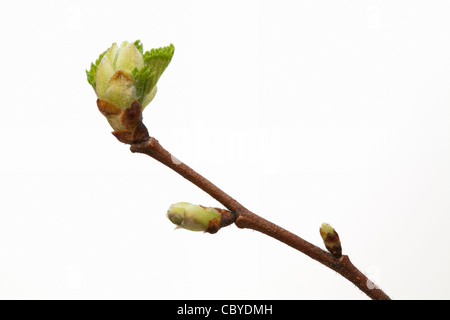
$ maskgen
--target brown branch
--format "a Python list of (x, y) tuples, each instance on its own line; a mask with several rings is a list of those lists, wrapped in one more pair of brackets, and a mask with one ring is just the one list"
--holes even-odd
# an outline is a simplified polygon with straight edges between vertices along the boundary
[(352, 264), (348, 256), (344, 255), (338, 259), (331, 254), (312, 244), (298, 236), (267, 220), (249, 211), (245, 211), (240, 214), (234, 224), (240, 228), (249, 228), (261, 232), (282, 242), (298, 250), (317, 261), (337, 272), (357, 286), (360, 290), (367, 294), (371, 299), (378, 300), (390, 300), (390, 298)]
[(258, 231), (276, 239), (296, 249), (340, 274), (354, 284), (371, 298), (378, 300), (390, 300), (390, 298), (351, 263), (347, 255), (345, 255), (338, 259), (331, 254), (308, 242), (296, 235), (265, 219), (253, 213), (208, 180), (170, 154), (167, 150), (162, 147), (156, 139), (152, 137), (141, 143), (132, 144), (130, 149), (134, 153), (143, 153), (148, 155), (172, 169), (191, 182), (203, 190), (222, 204), (234, 215), (234, 221), (236, 226), (240, 228), (246, 228)]

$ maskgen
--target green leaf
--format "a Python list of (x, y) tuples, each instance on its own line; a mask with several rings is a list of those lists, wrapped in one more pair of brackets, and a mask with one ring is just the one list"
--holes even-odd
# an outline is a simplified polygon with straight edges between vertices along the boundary
[(96, 63), (91, 63), (90, 70), (86, 70), (87, 80), (94, 90), (96, 90), (96, 75), (97, 69), (102, 59), (106, 53), (108, 51), (104, 51), (95, 62)]
[[(136, 93), (139, 98), (139, 102), (143, 104), (145, 97), (153, 90), (162, 74), (169, 64), (174, 53), (174, 47), (171, 43), (169, 46), (150, 50), (145, 52), (143, 55), (145, 66), (139, 70), (136, 68), (132, 71), (132, 75), (135, 82)], [(134, 44), (139, 51), (143, 50), (140, 41), (136, 41)]]
[(139, 41), (141, 40), (137, 40), (133, 43), (134, 45), (138, 50), (142, 55), (143, 53), (143, 44)]
[(144, 67), (139, 70), (136, 68), (132, 71), (132, 75), (135, 82), (134, 84), (136, 89), (136, 95), (141, 98), (139, 98), (139, 102), (142, 104), (144, 98), (146, 94), (149, 90), (148, 91), (149, 84), (150, 86), (151, 79), (155, 77), (154, 72), (152, 72), (152, 71), (148, 65), (145, 65)]
[(168, 46), (154, 49), (145, 52), (143, 56), (144, 58), (144, 63), (149, 66), (150, 70), (152, 70), (152, 77), (150, 81), (149, 86), (147, 89), (146, 93), (153, 89), (160, 77), (169, 64), (173, 56), (175, 47), (174, 49), (173, 43)]

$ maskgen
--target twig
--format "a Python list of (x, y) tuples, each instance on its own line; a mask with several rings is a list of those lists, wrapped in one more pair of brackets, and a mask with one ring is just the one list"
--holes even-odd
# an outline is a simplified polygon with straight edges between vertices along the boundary
[(257, 215), (247, 209), (234, 199), (211, 182), (185, 164), (180, 161), (163, 148), (155, 138), (151, 137), (148, 139), (139, 143), (132, 144), (130, 149), (134, 153), (142, 153), (150, 156), (172, 169), (191, 182), (203, 190), (218, 201), (228, 209), (234, 217), (234, 222), (237, 227), (252, 229), (258, 231), (276, 239), (298, 250), (340, 274), (354, 284), (371, 298), (375, 300), (390, 300), (390, 298), (351, 263), (349, 258), (345, 255), (339, 258), (306, 241), (300, 237)]

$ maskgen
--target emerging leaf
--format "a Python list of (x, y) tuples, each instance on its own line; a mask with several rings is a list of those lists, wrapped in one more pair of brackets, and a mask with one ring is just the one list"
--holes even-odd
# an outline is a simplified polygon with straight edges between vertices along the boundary
[(96, 59), (95, 63), (91, 63), (90, 70), (86, 70), (87, 79), (89, 83), (94, 88), (92, 89), (96, 90), (96, 75), (97, 69), (102, 59), (106, 53), (108, 51), (103, 51), (105, 52), (101, 53), (97, 60)]
[(150, 89), (154, 87), (162, 74), (169, 64), (173, 56), (175, 48), (172, 43), (169, 46), (153, 49), (144, 53), (144, 61), (146, 65), (148, 65), (154, 74), (151, 80)]

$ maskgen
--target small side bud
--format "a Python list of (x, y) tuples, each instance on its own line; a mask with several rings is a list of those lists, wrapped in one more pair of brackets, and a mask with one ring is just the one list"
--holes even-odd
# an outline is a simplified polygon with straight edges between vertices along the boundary
[(220, 229), (220, 224), (222, 216), (221, 212), (214, 208), (209, 208), (184, 202), (182, 202), (171, 205), (167, 213), (169, 220), (180, 228), (182, 228), (193, 231), (200, 231), (214, 233)]
[(332, 226), (327, 223), (323, 223), (320, 229), (320, 234), (322, 238), (327, 249), (334, 257), (339, 258), (342, 256), (342, 251), (341, 244), (338, 233), (336, 232)]

